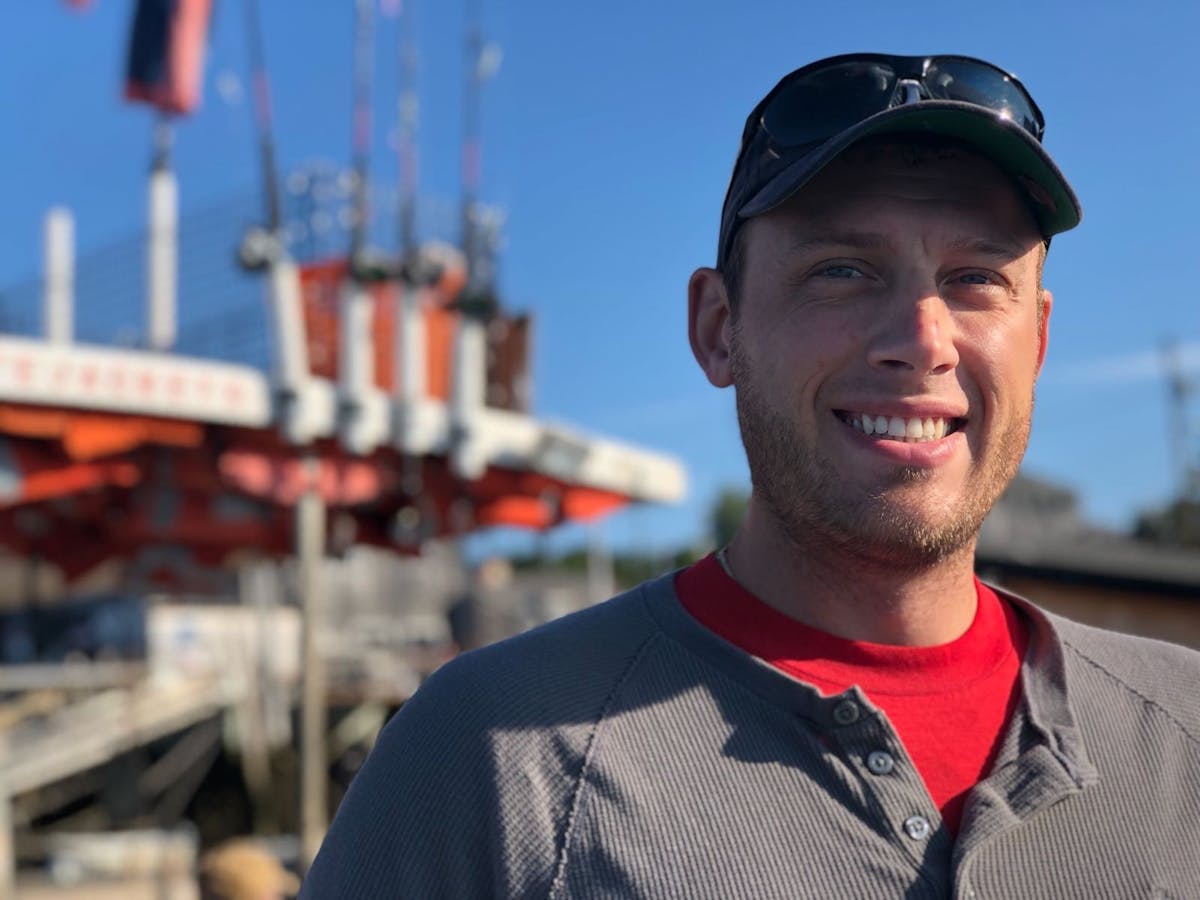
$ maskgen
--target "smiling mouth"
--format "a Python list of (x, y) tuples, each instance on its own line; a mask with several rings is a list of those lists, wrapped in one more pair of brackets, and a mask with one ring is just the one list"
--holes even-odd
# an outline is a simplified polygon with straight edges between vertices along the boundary
[(920, 443), (937, 440), (962, 429), (966, 422), (966, 418), (954, 417), (905, 417), (839, 410), (835, 410), (835, 415), (846, 424), (867, 435), (873, 436), (877, 439), (913, 443)]

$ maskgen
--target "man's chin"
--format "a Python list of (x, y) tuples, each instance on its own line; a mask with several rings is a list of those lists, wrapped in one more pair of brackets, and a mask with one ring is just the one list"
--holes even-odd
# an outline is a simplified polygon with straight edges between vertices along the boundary
[(795, 523), (788, 529), (799, 543), (810, 543), (816, 539), (864, 561), (901, 570), (925, 569), (972, 550), (983, 518), (960, 509), (960, 515), (948, 520), (945, 506), (935, 509), (921, 509), (912, 505), (878, 501), (863, 509), (853, 512), (845, 510), (839, 515), (825, 515), (819, 522)]
[(940, 522), (935, 525), (916, 519), (893, 523), (859, 536), (856, 541), (860, 554), (896, 568), (907, 569), (925, 569), (972, 550), (979, 529), (965, 523), (952, 523)]

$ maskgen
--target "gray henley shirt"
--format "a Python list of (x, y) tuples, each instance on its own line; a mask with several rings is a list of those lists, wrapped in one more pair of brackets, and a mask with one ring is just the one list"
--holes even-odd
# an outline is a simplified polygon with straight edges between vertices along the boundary
[(1200, 898), (1200, 654), (1177, 646), (1103, 631), (1061, 619), (1000, 590), (1028, 622), (1031, 640), (1022, 668), (1022, 698), (991, 772), (969, 795), (958, 838), (952, 838), (886, 716), (857, 688), (827, 697), (715, 636), (682, 610), (667, 575), (600, 605), (459, 658), (440, 669), (389, 723), (346, 798), (303, 888), (305, 900), (388, 898), (787, 898), (960, 898), (966, 900), (1053, 898)]

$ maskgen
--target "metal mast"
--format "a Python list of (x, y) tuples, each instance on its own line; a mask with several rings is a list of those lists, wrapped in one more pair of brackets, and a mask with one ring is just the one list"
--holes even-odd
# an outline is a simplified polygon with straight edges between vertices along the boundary
[(494, 313), (496, 304), (494, 280), (494, 235), (485, 219), (478, 197), (482, 174), (481, 103), (483, 86), (495, 72), (499, 62), (499, 51), (496, 45), (485, 42), (482, 29), (480, 0), (468, 0), (465, 49), (466, 53), (466, 72), (464, 102), (464, 123), (462, 157), (462, 245), (467, 264), (467, 282), (460, 305), (465, 315), (486, 319)]
[(245, 0), (246, 28), (252, 75), (252, 90), (259, 150), (264, 203), (268, 229), (271, 234), (277, 234), (281, 226), (282, 217), (279, 197), (277, 168), (269, 84), (266, 68), (258, 0)]
[(415, 15), (413, 8), (416, 0), (407, 0), (400, 9), (398, 51), (397, 149), (399, 173), (398, 233), (401, 261), (413, 261), (417, 252), (416, 218), (416, 198), (418, 178), (417, 133), (419, 118), (419, 98), (417, 90), (417, 76), (418, 58), (415, 39)]
[(362, 263), (361, 257), (366, 246), (369, 211), (369, 164), (372, 130), (371, 97), (374, 60), (373, 47), (373, 0), (356, 0), (356, 29), (355, 34), (352, 150), (354, 177), (354, 216), (351, 234), (351, 266), (356, 267)]

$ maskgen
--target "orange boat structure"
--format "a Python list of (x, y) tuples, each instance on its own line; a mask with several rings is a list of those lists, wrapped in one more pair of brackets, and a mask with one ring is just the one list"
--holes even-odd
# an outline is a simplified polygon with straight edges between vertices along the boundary
[[(322, 501), (326, 552), (364, 543), (417, 553), (423, 541), (501, 525), (543, 530), (565, 521), (590, 521), (631, 503), (677, 501), (685, 491), (683, 469), (672, 459), (534, 419), (528, 407), (531, 322), (526, 315), (474, 314), (458, 303), (466, 283), (465, 260), (453, 247), (426, 247), (424, 267), (434, 278), (355, 281), (345, 258), (295, 266), (269, 234), (258, 234), (269, 284), (275, 370), (173, 354), (174, 235), (151, 226), (148, 249), (150, 286), (148, 334), (159, 349), (133, 349), (81, 344), (71, 340), (71, 220), (58, 210), (48, 217), (43, 339), (0, 335), (0, 543), (15, 554), (50, 562), (71, 581), (109, 560), (120, 559), (146, 584), (174, 583), (196, 568), (233, 564), (245, 554), (283, 556), (295, 551), (295, 508), (308, 493)], [(157, 178), (173, 177), (165, 170), (151, 175), (152, 219)]]

